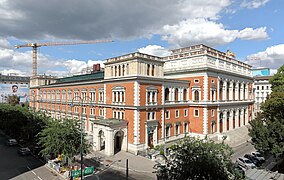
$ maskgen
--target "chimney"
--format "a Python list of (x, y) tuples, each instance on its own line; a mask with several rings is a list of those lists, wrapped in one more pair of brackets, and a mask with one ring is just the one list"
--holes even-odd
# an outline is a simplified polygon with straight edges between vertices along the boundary
[(93, 67), (93, 73), (100, 71), (100, 64), (98, 63), (96, 64), (94, 64)]

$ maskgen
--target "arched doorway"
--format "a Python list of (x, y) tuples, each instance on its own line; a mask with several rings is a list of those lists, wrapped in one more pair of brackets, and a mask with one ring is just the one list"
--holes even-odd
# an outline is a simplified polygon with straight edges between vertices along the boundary
[(226, 118), (227, 123), (226, 121), (227, 127), (226, 126), (227, 129), (225, 130), (229, 131), (229, 127), (230, 123), (229, 125), (230, 121), (230, 112), (228, 110), (227, 115), (227, 120)]
[(219, 119), (220, 117), (219, 125), (220, 129), (220, 133), (224, 132), (223, 131), (223, 113), (220, 113), (219, 117), (220, 115)]
[(116, 153), (120, 151), (122, 147), (123, 138), (124, 136), (124, 132), (120, 130), (121, 131), (116, 132), (115, 136), (114, 137), (114, 153)]
[(235, 124), (236, 120), (235, 115), (236, 117), (236, 113), (237, 112), (233, 111), (233, 129), (235, 129)]
[(105, 149), (105, 136), (103, 131), (101, 129), (99, 132), (99, 147), (98, 147), (100, 151)]

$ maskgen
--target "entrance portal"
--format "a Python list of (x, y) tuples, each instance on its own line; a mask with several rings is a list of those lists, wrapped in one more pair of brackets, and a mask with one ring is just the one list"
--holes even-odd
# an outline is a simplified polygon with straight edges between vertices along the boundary
[(120, 151), (122, 147), (123, 138), (124, 136), (124, 132), (120, 130), (120, 131), (117, 132), (114, 137), (114, 153), (116, 153)]

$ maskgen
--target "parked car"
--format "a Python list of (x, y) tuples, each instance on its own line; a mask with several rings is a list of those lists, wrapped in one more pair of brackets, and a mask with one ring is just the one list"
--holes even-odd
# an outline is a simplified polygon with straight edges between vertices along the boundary
[(263, 157), (261, 153), (257, 152), (252, 152), (251, 154), (256, 158), (262, 163), (265, 162), (265, 158)]
[(9, 146), (13, 146), (18, 145), (18, 143), (16, 139), (9, 139), (8, 138), (7, 143)]
[(19, 154), (25, 156), (26, 155), (30, 155), (31, 153), (30, 149), (27, 147), (22, 147), (24, 148), (20, 148), (18, 151)]
[(239, 157), (237, 160), (237, 164), (244, 168), (248, 169), (249, 168), (256, 168), (255, 164), (248, 159), (243, 157)]
[(254, 163), (257, 167), (260, 167), (262, 164), (260, 160), (259, 160), (254, 156), (250, 154), (245, 154), (244, 157), (248, 159)]

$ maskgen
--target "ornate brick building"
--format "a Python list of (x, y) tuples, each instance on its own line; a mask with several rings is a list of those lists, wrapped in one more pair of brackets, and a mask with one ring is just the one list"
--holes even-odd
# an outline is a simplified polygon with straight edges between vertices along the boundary
[(171, 55), (163, 58), (140, 53), (134, 53), (106, 60), (104, 73), (100, 71), (89, 74), (59, 79), (55, 84), (35, 86), (31, 88), (31, 94), (36, 97), (34, 103), (37, 109), (43, 111), (56, 119), (71, 118), (83, 121), (85, 130), (88, 134), (94, 150), (104, 150), (107, 155), (111, 155), (120, 150), (136, 153), (156, 145), (170, 142), (188, 135), (195, 135), (204, 136), (209, 134), (218, 135), (247, 124), (252, 119), (253, 103), (251, 66), (236, 60), (232, 53), (224, 53), (204, 45), (198, 45), (174, 50)]

